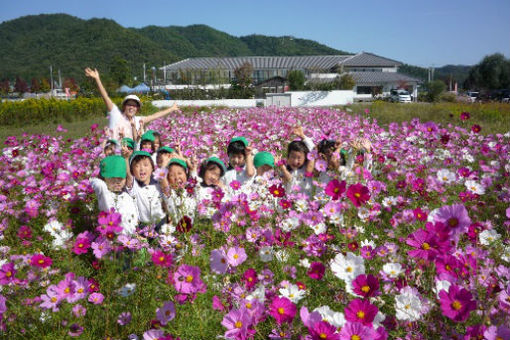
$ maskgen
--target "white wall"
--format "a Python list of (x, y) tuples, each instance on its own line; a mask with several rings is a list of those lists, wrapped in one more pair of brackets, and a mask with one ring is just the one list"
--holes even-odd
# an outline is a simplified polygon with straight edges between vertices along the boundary
[(295, 91), (284, 93), (291, 95), (290, 106), (295, 107), (301, 107), (306, 106), (310, 107), (317, 106), (321, 106), (344, 105), (353, 103), (354, 99), (355, 92), (351, 90), (337, 90), (333, 91)]
[(156, 100), (152, 102), (153, 105), (159, 108), (172, 106), (175, 101), (178, 106), (215, 106), (238, 107), (256, 107), (257, 102), (261, 102), (265, 103), (265, 99), (221, 99), (219, 100), (175, 100), (177, 101), (169, 100)]

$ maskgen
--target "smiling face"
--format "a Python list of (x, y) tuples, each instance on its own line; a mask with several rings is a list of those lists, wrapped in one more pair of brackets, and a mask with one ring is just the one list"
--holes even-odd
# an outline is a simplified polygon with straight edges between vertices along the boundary
[(304, 164), (306, 159), (305, 153), (301, 151), (291, 151), (289, 155), (288, 154), (287, 164), (294, 170), (301, 168)]
[(134, 177), (140, 182), (144, 184), (149, 184), (153, 170), (153, 166), (150, 158), (145, 156), (146, 157), (138, 157), (134, 159), (131, 165), (131, 170)]
[(124, 104), (123, 108), (123, 112), (127, 117), (129, 119), (133, 118), (139, 110), (139, 106), (137, 102), (134, 100), (127, 100)]
[(204, 182), (207, 186), (218, 185), (221, 175), (221, 170), (217, 165), (213, 164), (209, 165), (205, 171), (203, 178)]
[(265, 174), (267, 172), (272, 170), (273, 168), (269, 165), (265, 164), (260, 166), (256, 169), (257, 173), (257, 176), (261, 176)]
[(172, 153), (164, 152), (160, 152), (157, 154), (156, 161), (157, 165), (159, 168), (163, 168), (167, 166), (168, 163), (172, 157)]
[(238, 167), (243, 167), (245, 164), (245, 155), (241, 153), (234, 154), (232, 153), (228, 155), (229, 157), (229, 162), (231, 166), (235, 168)]
[(107, 186), (108, 190), (112, 192), (119, 193), (123, 190), (126, 183), (126, 179), (124, 178), (118, 177), (115, 177), (111, 178), (106, 178), (104, 179)]
[(172, 164), (169, 168), (168, 170), (167, 179), (170, 186), (175, 189), (180, 188), (182, 188), (187, 181), (187, 177), (185, 169), (181, 166), (176, 164)]

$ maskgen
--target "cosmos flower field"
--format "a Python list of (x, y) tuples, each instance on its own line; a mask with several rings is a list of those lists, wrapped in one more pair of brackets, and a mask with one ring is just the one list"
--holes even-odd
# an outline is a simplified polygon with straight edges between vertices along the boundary
[[(150, 225), (131, 237), (121, 233), (120, 217), (115, 211), (99, 212), (89, 178), (97, 176), (103, 130), (93, 125), (88, 135), (77, 140), (41, 135), (6, 138), (0, 157), (0, 338), (11, 339), (269, 339), (340, 339), (344, 340), (393, 339), (510, 339), (510, 134), (483, 135), (483, 126), (471, 125), (468, 112), (458, 116), (458, 125), (445, 126), (416, 120), (380, 127), (368, 111), (362, 116), (354, 116), (332, 109), (256, 108), (179, 114), (153, 122), (150, 127), (162, 134), (163, 145), (174, 146), (178, 141), (186, 156), (194, 155), (201, 160), (214, 154), (227, 162), (226, 147), (232, 136), (245, 136), (254, 148), (284, 157), (293, 127), (300, 124), (316, 144), (324, 138), (348, 141), (363, 137), (372, 141), (371, 171), (359, 167), (343, 180), (327, 183), (315, 182), (317, 195), (309, 199), (298, 192), (282, 192), (279, 179), (268, 180), (267, 189), (254, 195), (240, 190), (227, 200), (200, 201), (193, 224), (171, 226), (157, 234)], [(321, 162), (317, 162), (317, 171), (327, 171)], [(317, 152), (311, 152), (308, 158), (317, 158)]]

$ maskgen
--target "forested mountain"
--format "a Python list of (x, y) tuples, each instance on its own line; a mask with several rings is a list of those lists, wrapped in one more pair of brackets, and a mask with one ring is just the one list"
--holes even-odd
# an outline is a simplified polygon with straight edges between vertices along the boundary
[(151, 66), (161, 66), (165, 63), (171, 63), (188, 57), (211, 56), (284, 55), (348, 54), (347, 52), (336, 50), (320, 44), (314, 41), (289, 37), (271, 37), (259, 35), (252, 35), (239, 38), (203, 25), (193, 25), (185, 27), (171, 26), (166, 27), (150, 26), (138, 29), (134, 28), (124, 28), (111, 19), (95, 19), (85, 20), (64, 14), (43, 14), (32, 16), (27, 16), (0, 23), (0, 45), (2, 49), (0, 60), (0, 79), (13, 79), (18, 75), (28, 80), (33, 77), (49, 77), (49, 66), (53, 65), (54, 70), (60, 69), (63, 77), (83, 78), (83, 69), (87, 66), (96, 67), (104, 72), (109, 72), (119, 58), (126, 60), (131, 73), (135, 76), (141, 76), (143, 62), (149, 70)]

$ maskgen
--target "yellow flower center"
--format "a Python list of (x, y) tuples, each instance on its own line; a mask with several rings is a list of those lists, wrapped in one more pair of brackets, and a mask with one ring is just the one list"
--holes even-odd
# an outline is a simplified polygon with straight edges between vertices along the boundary
[(363, 319), (364, 319), (365, 315), (366, 314), (362, 311), (358, 311), (356, 314), (358, 318)]
[(240, 328), (241, 328), (243, 324), (242, 323), (241, 321), (237, 321), (235, 324), (235, 327), (239, 329)]
[(238, 254), (234, 254), (233, 257), (234, 259), (238, 259), (239, 257), (239, 255)]
[(53, 303), (57, 301), (57, 298), (56, 297), (52, 297), (51, 299), (51, 303), (52, 301)]
[(45, 260), (41, 259), (37, 262), (42, 265), (44, 262), (44, 261)]
[(7, 271), (5, 275), (5, 276), (9, 278), (10, 277), (12, 276), (12, 272), (11, 271)]
[(277, 310), (280, 315), (283, 315), (285, 312), (284, 308), (280, 307), (281, 308), (277, 308), (279, 309)]
[(279, 193), (278, 189), (277, 191), (276, 189), (274, 192), (275, 195), (278, 195)]
[(66, 294), (70, 292), (70, 290), (67, 286), (64, 291)]
[(159, 259), (160, 262), (163, 262), (165, 258), (163, 257), (165, 256), (160, 256)]
[(327, 337), (328, 336), (324, 333), (320, 333), (319, 336), (320, 339), (326, 339)]
[[(334, 190), (334, 193), (338, 193), (339, 192), (339, 188), (337, 186)], [(322, 334), (321, 333), (321, 335), (322, 335)]]
[(368, 293), (370, 291), (370, 287), (367, 285), (365, 285), (361, 287), (361, 289), (364, 293)]
[(353, 340), (361, 340), (361, 337), (355, 334), (353, 335), (352, 335), (350, 339)]
[(352, 272), (353, 271), (352, 267), (347, 267), (346, 270), (346, 272)]
[(185, 280), (187, 281), (185, 282), (189, 282), (188, 283), (193, 281), (193, 276), (191, 275), (187, 275)]
[(252, 308), (252, 304), (249, 302), (248, 303), (247, 302), (245, 306), (247, 307), (245, 308), (251, 309)]
[(362, 195), (360, 193), (356, 193), (353, 195), (357, 198), (358, 198)]
[(457, 300), (454, 300), (454, 301), (451, 306), (452, 306), (452, 308), (456, 310), (460, 310), (462, 308), (462, 304)]
[(422, 245), (422, 249), (427, 250), (431, 249), (430, 248), (430, 245), (426, 242), (425, 241)]

